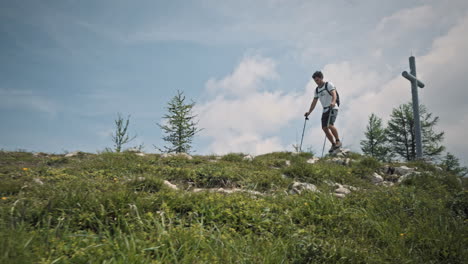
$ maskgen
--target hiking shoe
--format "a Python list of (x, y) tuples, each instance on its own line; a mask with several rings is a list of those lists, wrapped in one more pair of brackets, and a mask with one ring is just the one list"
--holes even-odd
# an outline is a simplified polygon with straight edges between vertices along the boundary
[(333, 153), (337, 148), (336, 149), (336, 145), (332, 145), (329, 151), (329, 153)]
[(337, 141), (337, 143), (335, 145), (336, 149), (343, 147), (342, 146), (342, 145), (341, 141)]

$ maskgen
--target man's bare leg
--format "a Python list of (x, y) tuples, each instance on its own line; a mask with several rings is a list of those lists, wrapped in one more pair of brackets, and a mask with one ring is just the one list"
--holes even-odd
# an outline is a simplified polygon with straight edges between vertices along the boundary
[(322, 128), (326, 135), (326, 136), (333, 146), (334, 144), (335, 146), (335, 142), (332, 132), (327, 127), (324, 127)]
[(328, 127), (331, 132), (336, 140), (336, 141), (340, 141), (339, 138), (338, 132), (336, 128), (337, 127), (332, 126), (334, 125), (329, 125)]

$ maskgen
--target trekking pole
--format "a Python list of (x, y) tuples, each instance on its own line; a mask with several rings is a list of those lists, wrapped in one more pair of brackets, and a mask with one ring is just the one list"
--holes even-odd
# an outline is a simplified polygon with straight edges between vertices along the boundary
[(302, 152), (302, 146), (304, 134), (306, 126), (306, 122), (308, 119), (307, 115), (305, 118), (303, 129), (301, 140), (299, 151), (300, 152)]
[[(329, 106), (329, 115), (327, 123), (327, 129), (329, 125), (330, 124), (330, 120), (332, 115), (332, 110)], [(326, 133), (325, 135), (324, 141), (323, 145), (321, 158), (323, 158), (324, 151), (326, 142)]]

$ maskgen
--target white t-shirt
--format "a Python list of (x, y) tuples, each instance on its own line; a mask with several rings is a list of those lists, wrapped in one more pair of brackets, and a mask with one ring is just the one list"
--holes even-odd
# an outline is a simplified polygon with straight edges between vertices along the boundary
[[(317, 94), (317, 89), (315, 89), (314, 96), (314, 98), (319, 98), (320, 101), (323, 108), (323, 112), (327, 112), (332, 100), (332, 95), (330, 95), (326, 90), (325, 88), (326, 86), (324, 82), (323, 86), (318, 88), (318, 92)], [(330, 82), (328, 82), (327, 88), (331, 93), (331, 91), (336, 89), (334, 85)], [(333, 109), (339, 109), (338, 105), (336, 103), (335, 106)]]

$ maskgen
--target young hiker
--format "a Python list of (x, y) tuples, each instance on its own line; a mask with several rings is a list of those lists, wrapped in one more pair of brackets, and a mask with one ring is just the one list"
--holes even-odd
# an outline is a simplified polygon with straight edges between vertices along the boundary
[(338, 95), (334, 86), (331, 82), (324, 82), (322, 72), (316, 71), (312, 76), (312, 77), (318, 86), (315, 90), (314, 98), (310, 107), (309, 111), (305, 113), (305, 117), (308, 117), (314, 109), (319, 99), (323, 107), (323, 111), (321, 119), (322, 129), (325, 133), (327, 138), (331, 142), (332, 146), (329, 152), (333, 152), (334, 150), (339, 149), (342, 145), (339, 139), (338, 131), (334, 124), (338, 115), (339, 103)]

